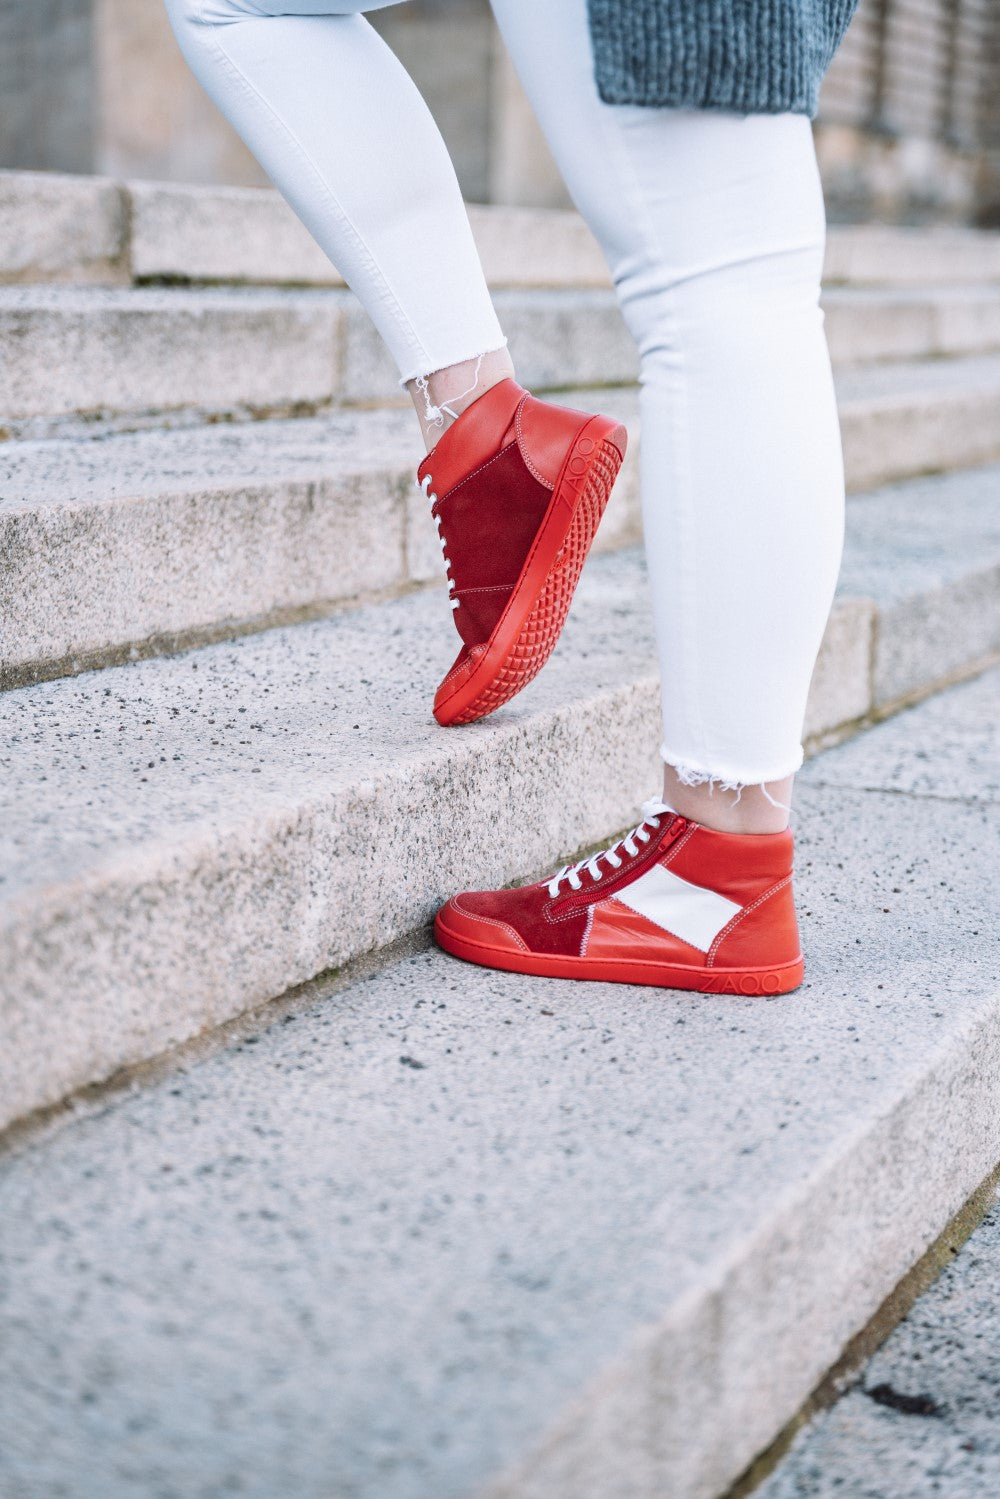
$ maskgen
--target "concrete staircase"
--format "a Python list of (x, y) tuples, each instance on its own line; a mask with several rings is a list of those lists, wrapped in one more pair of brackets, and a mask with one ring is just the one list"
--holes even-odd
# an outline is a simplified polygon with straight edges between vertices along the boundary
[[(359, 308), (275, 194), (0, 173), (0, 506), (0, 1026), (0, 1128), (199, 1036), (314, 979), (421, 934), (436, 904), (456, 887), (533, 875), (625, 826), (656, 784), (656, 682), (639, 555), (634, 449), (560, 646), (547, 671), (501, 714), (460, 734), (436, 729), (427, 706), (452, 642), (428, 515), (412, 486), (416, 428)], [(780, 1284), (735, 1313), (741, 1283), (725, 1236), (714, 1240), (701, 1300), (678, 1301), (667, 1379), (659, 1343), (629, 1369), (629, 1399), (564, 1418), (556, 1462), (491, 1494), (638, 1495), (715, 1496), (756, 1452), (997, 1157), (993, 1072), (960, 1071), (998, 994), (994, 970), (972, 964), (959, 1005), (919, 923), (935, 891), (916, 814), (896, 824), (885, 766), (871, 847), (923, 872), (910, 912), (921, 965), (899, 977), (891, 930), (843, 977), (844, 931), (882, 929), (883, 872), (875, 866), (830, 908), (837, 833), (865, 801), (856, 779), (837, 800), (809, 792), (805, 898), (823, 904), (809, 1016), (872, 999), (887, 964), (900, 1001), (871, 1037), (898, 1054), (799, 1146), (819, 1162), (851, 1135), (852, 1165), (844, 1178), (809, 1177), (808, 1232), (823, 1237), (835, 1213), (872, 1251), (838, 1289), (835, 1313), (805, 1322), (758, 1412), (740, 1378), (740, 1348), (779, 1335)], [(826, 301), (852, 494), (844, 575), (813, 686), (806, 731), (819, 748), (989, 664), (1000, 645), (1000, 236), (845, 228), (831, 233)], [(473, 220), (524, 382), (623, 417), (636, 437), (634, 359), (594, 246), (574, 215), (479, 209)], [(580, 1368), (564, 1332), (551, 1351), (560, 1378), (510, 1423), (500, 1399), (496, 1440), (475, 1426), (462, 1464), (424, 1486), (345, 1476), (345, 1495), (462, 1494), (513, 1464), (629, 1332), (657, 1310), (653, 1285), (688, 1283), (655, 1241), (695, 1181), (666, 1172), (647, 1184), (656, 1195), (649, 1283), (624, 1284)], [(388, 1016), (418, 984), (428, 1006), (456, 993), (472, 1054), (495, 1045), (493, 1004), (578, 1007), (588, 1033), (607, 1001), (629, 1028), (636, 995), (571, 997), (560, 987), (483, 977), (426, 955), (371, 982)], [(760, 1079), (753, 1057), (760, 1014), (775, 1062), (805, 1012), (770, 1005), (730, 1027), (726, 1011), (643, 997), (632, 1059), (664, 1050), (663, 1014), (727, 1044), (729, 1087), (748, 1109)], [(930, 1164), (947, 1183), (916, 1195), (887, 1239), (878, 1235), (883, 1170), (862, 1189), (861, 1163), (891, 1154), (895, 1114), (919, 1130), (948, 1075), (979, 1135), (941, 1128)], [(752, 1222), (732, 1197), (742, 1235), (802, 1255), (797, 1178), (767, 1153)], [(690, 1449), (625, 1472), (661, 1404), (703, 1424), (724, 1386), (739, 1442), (691, 1425)], [(933, 1036), (944, 1071), (920, 1070), (896, 1019), (947, 987), (949, 1019)], [(540, 1064), (562, 1099), (580, 1082), (563, 1036)], [(591, 1234), (565, 1288), (606, 1277), (612, 1263)], [(512, 1191), (533, 1237), (554, 1226), (525, 1182)], [(737, 1318), (714, 1353), (684, 1319)], [(400, 1055), (419, 1058), (420, 1022), (387, 1031)], [(359, 1101), (358, 1141), (396, 1129)], [(324, 1009), (320, 1029), (371, 994), (362, 984)], [(555, 1194), (561, 1236), (573, 1221), (571, 1173)], [(813, 1255), (801, 1294), (819, 1296), (829, 1261)], [(660, 1118), (657, 1152), (673, 1150), (679, 1121)], [(736, 1185), (728, 1164), (711, 1189), (724, 1207)], [(453, 835), (473, 818), (482, 830), (471, 853)], [(509, 1062), (537, 1080), (538, 1059), (516, 1049)], [(598, 1462), (602, 1442), (626, 1464), (617, 1477)], [(853, 873), (866, 845), (850, 832), (845, 859)], [(870, 742), (914, 748), (887, 725)], [(972, 868), (956, 869), (970, 911)], [(451, 1318), (443, 1281), (429, 1301)], [(935, 941), (956, 941), (943, 909)], [(953, 862), (944, 815), (934, 837)], [(975, 841), (976, 814), (955, 812)]]
[[(571, 985), (467, 968), (426, 950), (359, 983), (320, 986), (247, 1025), (225, 1050), (77, 1111), (73, 1126), (30, 1136), (0, 1161), (0, 1490), (15, 1499), (116, 1499), (232, 1493), (270, 1499), (715, 1499), (772, 1440), (851, 1339), (1000, 1157), (1000, 1022), (994, 874), (1000, 819), (1000, 673), (940, 694), (811, 761), (799, 792), (799, 900), (810, 965), (806, 988), (789, 1001), (746, 1002), (606, 985)], [(137, 971), (133, 1007), (146, 1004), (151, 987)]]

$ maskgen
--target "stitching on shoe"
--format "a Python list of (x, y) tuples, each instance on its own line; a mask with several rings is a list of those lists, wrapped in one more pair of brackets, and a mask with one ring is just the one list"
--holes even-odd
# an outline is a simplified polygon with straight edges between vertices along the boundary
[(745, 907), (731, 919), (715, 938), (706, 956), (706, 967), (714, 966), (715, 957), (721, 944), (741, 922), (746, 917), (774, 895), (791, 883), (793, 875), (789, 875), (771, 887), (749, 905)]
[(502, 448), (489, 459), (454, 484), (451, 489), (439, 498), (436, 504), (432, 509), (432, 515), (440, 514), (440, 506), (455, 492), (500, 459), (513, 447), (518, 446), (515, 439)]
[[(579, 902), (558, 915), (550, 913), (557, 902), (573, 899), (585, 894), (594, 905), (602, 900), (615, 898), (614, 894), (606, 895), (607, 886), (622, 876), (622, 869), (611, 869), (599, 880), (578, 891), (569, 892), (550, 898), (543, 910), (543, 917), (551, 923), (566, 921), (578, 915), (581, 908)], [(647, 847), (631, 861), (633, 870), (638, 869), (644, 874), (654, 863), (659, 862), (659, 853), (663, 838), (670, 829), (666, 827), (653, 848)], [(680, 848), (696, 830), (693, 823), (671, 848)], [(647, 863), (641, 861), (650, 855)], [(669, 856), (662, 862), (669, 863)]]
[[(551, 516), (555, 502), (554, 495), (555, 491), (551, 489), (549, 504), (536, 532), (523, 564), (521, 572), (502, 613), (493, 631), (487, 644), (491, 644), (504, 624), (513, 605), (515, 597), (519, 592), (519, 586), (526, 575), (535, 558), (540, 546), (540, 538)], [(541, 589), (535, 591), (534, 597), (536, 604), (541, 595), (552, 576), (552, 572), (556, 559), (548, 569)], [(588, 537), (584, 548), (585, 554), (589, 551), (596, 529), (596, 524)], [(562, 615), (563, 623), (568, 610), (568, 603)], [(574, 511), (579, 507), (574, 506)]]
[[(581, 907), (577, 905), (559, 914), (552, 914), (551, 908), (555, 901), (550, 898), (542, 913), (545, 920), (550, 924), (560, 923), (575, 919), (581, 914)], [(585, 892), (572, 892), (579, 895)], [(588, 895), (592, 892), (588, 891)]]
[(513, 589), (516, 584), (505, 584), (501, 585), (496, 585), (480, 586), (457, 589), (455, 591), (455, 596), (473, 593), (486, 593), (494, 591), (509, 591)]
[(525, 395), (519, 404), (515, 413), (515, 428), (518, 448), (523, 461), (534, 478), (550, 491), (555, 491), (556, 483), (548, 481), (539, 471), (533, 463), (526, 449), (526, 439), (523, 432), (522, 421), (522, 413), (529, 396)]
[(677, 854), (685, 847), (687, 842), (694, 836), (698, 829), (698, 824), (691, 823), (685, 833), (671, 845), (663, 861), (665, 867), (671, 863)]
[[(452, 679), (478, 666), (487, 648), (486, 643), (471, 648), (468, 654), (451, 669), (440, 684), (439, 691)], [(473, 655), (478, 651), (478, 656)]]
[(453, 897), (451, 904), (469, 919), (475, 920), (481, 923), (495, 927), (506, 932), (524, 952), (528, 952), (529, 948), (518, 932), (510, 924), (499, 919), (484, 916), (467, 908), (460, 904), (460, 897)]

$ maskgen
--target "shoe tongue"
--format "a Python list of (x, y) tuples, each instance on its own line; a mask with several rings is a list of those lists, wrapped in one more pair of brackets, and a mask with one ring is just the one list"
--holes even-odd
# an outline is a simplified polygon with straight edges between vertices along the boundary
[(418, 469), (418, 482), (430, 475), (432, 492), (440, 499), (477, 467), (496, 453), (520, 403), (526, 393), (511, 377), (492, 387), (470, 405), (444, 433)]

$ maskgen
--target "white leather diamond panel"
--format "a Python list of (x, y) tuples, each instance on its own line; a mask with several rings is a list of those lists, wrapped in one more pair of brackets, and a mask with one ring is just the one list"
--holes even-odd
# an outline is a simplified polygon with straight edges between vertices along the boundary
[(655, 864), (634, 882), (612, 898), (694, 947), (706, 953), (719, 933), (743, 907), (714, 891), (691, 884), (659, 864)]

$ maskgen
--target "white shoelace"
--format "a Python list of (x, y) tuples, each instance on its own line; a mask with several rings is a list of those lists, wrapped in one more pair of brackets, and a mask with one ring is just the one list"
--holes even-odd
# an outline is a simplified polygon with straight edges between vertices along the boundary
[[(439, 517), (435, 516), (435, 522), (438, 534), (439, 543), (446, 569), (449, 586), (449, 597), (452, 610), (457, 610), (460, 606), (460, 601), (454, 595), (454, 581), (451, 574), (451, 565), (446, 550), (446, 544), (442, 531)], [(437, 496), (431, 490), (432, 477), (428, 473), (417, 486), (432, 506), (437, 502)]]
[(623, 862), (619, 849), (633, 858), (639, 851), (639, 845), (648, 843), (652, 835), (650, 829), (659, 829), (661, 816), (675, 816), (674, 810), (657, 798), (642, 804), (642, 822), (628, 834), (607, 848), (570, 866), (565, 866), (548, 881), (548, 891), (551, 898), (559, 895), (561, 882), (565, 880), (573, 892), (582, 889), (581, 875), (586, 871), (595, 883), (604, 876), (599, 864), (603, 860), (613, 869), (619, 868)]
[[(457, 421), (459, 414), (453, 410), (453, 405), (444, 402), (439, 406), (431, 401), (428, 376), (418, 376), (414, 383), (424, 398), (425, 408), (425, 419), (428, 424), (439, 428), (443, 427), (445, 414)], [(464, 391), (450, 397), (450, 402), (455, 403), (474, 393), (478, 384), (479, 376), (485, 353), (481, 353), (478, 357), (471, 385)]]

